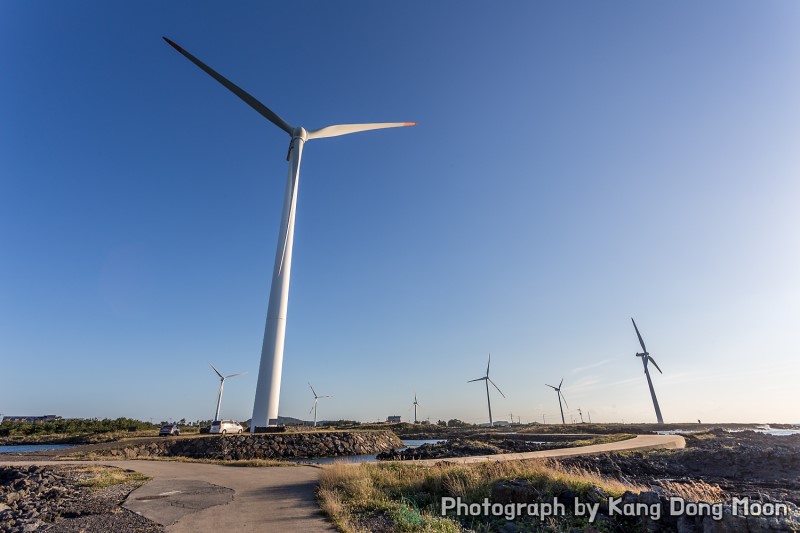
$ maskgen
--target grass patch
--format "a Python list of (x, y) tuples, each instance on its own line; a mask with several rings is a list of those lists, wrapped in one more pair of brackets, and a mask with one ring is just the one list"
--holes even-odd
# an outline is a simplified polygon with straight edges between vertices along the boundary
[[(491, 496), (492, 485), (502, 480), (526, 480), (541, 494), (557, 495), (569, 491), (582, 495), (597, 487), (610, 495), (619, 496), (626, 491), (639, 492), (646, 489), (604, 477), (597, 473), (573, 467), (565, 467), (555, 461), (544, 459), (535, 460), (486, 462), (466, 465), (450, 465), (441, 463), (431, 467), (404, 463), (386, 463), (354, 465), (336, 463), (322, 467), (318, 495), (320, 505), (341, 531), (349, 533), (369, 530), (368, 517), (381, 516), (391, 524), (385, 530), (397, 531), (454, 532), (463, 531), (462, 525), (455, 518), (441, 516), (441, 499), (446, 496), (460, 498), (465, 503), (478, 503)], [(478, 524), (469, 524), (471, 530)], [(484, 527), (489, 528), (489, 523), (477, 527)]]
[(695, 433), (691, 435), (694, 438), (698, 440), (709, 440), (717, 438), (717, 435), (714, 434), (709, 432), (706, 432), (702, 433)]
[(634, 439), (637, 435), (633, 434), (611, 434), (590, 439), (578, 440), (568, 443), (568, 446), (573, 447), (571, 446), (579, 447), (584, 446), (605, 444), (627, 440)]
[(75, 483), (76, 486), (88, 488), (93, 491), (98, 491), (113, 486), (132, 482), (136, 482), (140, 485), (151, 478), (137, 472), (114, 467), (95, 466), (78, 466), (72, 470), (81, 474), (81, 480)]

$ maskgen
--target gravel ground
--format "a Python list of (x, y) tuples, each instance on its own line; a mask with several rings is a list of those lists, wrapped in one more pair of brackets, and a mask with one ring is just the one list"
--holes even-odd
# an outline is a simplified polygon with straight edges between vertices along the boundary
[(88, 472), (86, 466), (76, 465), (40, 466), (0, 467), (0, 531), (12, 533), (19, 532), (44, 531), (61, 533), (162, 532), (165, 528), (120, 506), (130, 492), (141, 485), (143, 481), (129, 481), (96, 490), (80, 486), (102, 469), (115, 470), (108, 467), (93, 467)]

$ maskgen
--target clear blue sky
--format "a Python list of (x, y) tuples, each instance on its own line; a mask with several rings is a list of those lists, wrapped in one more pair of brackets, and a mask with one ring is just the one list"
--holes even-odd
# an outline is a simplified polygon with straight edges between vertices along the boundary
[(310, 128), (345, 122), (419, 121), (419, 126), (309, 142), (301, 175), (280, 413), (305, 418), (313, 401), (306, 382), (335, 397), (320, 404), (320, 418), (383, 419), (392, 413), (407, 417), (416, 390), (422, 417), (486, 421), (483, 384), (465, 382), (481, 376), (491, 350), (493, 378), (508, 398), (493, 397), (496, 418), (555, 419), (559, 407), (549, 384), (563, 378), (570, 417), (589, 412), (594, 421), (654, 421), (630, 316), (635, 317), (652, 355), (664, 371), (653, 378), (666, 421), (799, 421), (800, 400), (800, 39), (800, 5), (790, 2), (447, 2), (120, 3), (122, 2), (0, 2), (0, 402), (0, 413), (87, 417), (210, 418), (215, 405), (217, 381), (209, 361), (226, 373), (249, 372), (226, 383), (222, 416), (246, 420), (251, 415), (286, 168), (288, 137), (163, 42), (165, 34), (292, 122)]

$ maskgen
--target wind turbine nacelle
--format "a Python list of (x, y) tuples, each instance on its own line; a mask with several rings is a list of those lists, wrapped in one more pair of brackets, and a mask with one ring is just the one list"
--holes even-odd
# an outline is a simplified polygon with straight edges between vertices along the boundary
[(292, 138), (299, 138), (305, 142), (308, 138), (308, 132), (302, 127), (295, 127), (292, 132)]

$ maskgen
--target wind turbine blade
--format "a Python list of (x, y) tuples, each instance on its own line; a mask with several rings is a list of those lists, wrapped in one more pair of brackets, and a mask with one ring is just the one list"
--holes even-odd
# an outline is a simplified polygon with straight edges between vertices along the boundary
[(241, 372), (243, 373), (237, 373), (225, 376), (225, 379), (238, 376), (245, 374), (247, 373), (245, 372)]
[(648, 355), (648, 358), (651, 363), (657, 368), (659, 372), (663, 374), (663, 373), (656, 363), (653, 358)]
[(561, 397), (564, 401), (565, 405), (568, 407), (567, 401), (566, 400), (563, 394), (559, 390), (559, 393)]
[(310, 415), (313, 411), (315, 406), (312, 406), (312, 407), (309, 412)]
[(209, 363), (211, 367), (220, 378), (221, 379), (225, 379), (222, 375), (214, 366)]
[(310, 382), (308, 383), (310, 388), (311, 388), (313, 395), (314, 393), (315, 398), (319, 398), (318, 397), (314, 389), (313, 390), (313, 386), (311, 386)]
[(632, 317), (631, 319), (637, 334), (638, 338), (639, 341), (642, 348), (643, 352), (647, 352), (645, 345), (634, 320)]
[(291, 135), (293, 128), (283, 119), (252, 96), (225, 78), (168, 38), (162, 37), (166, 42), (176, 50), (232, 92), (275, 125)]
[(329, 126), (314, 130), (308, 132), (308, 140), (315, 139), (332, 137), (371, 130), (411, 126), (415, 126), (416, 122), (401, 122), (397, 123), (381, 123), (359, 124), (346, 124)]
[(469, 382), (473, 382), (483, 380), (489, 379), (486, 377), (481, 377), (483, 378), (478, 378), (471, 380), (467, 381)]
[(487, 365), (486, 375), (488, 378), (490, 365), (491, 359), (491, 354), (489, 353)]
[(500, 392), (501, 396), (505, 397), (501, 390), (499, 388), (491, 379), (487, 378), (490, 383)]
[(558, 390), (558, 388), (554, 386), (547, 384), (545, 385), (554, 389), (554, 390)]

